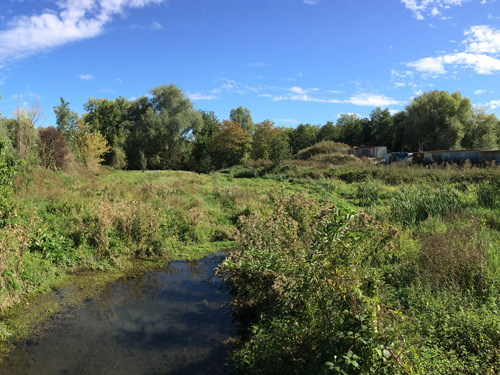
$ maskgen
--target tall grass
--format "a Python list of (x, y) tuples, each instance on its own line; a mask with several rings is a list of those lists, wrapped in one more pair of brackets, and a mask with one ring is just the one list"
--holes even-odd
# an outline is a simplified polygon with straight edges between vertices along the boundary
[(408, 226), (416, 225), (431, 217), (441, 217), (453, 213), (457, 213), (471, 207), (473, 203), (467, 195), (450, 185), (433, 187), (426, 185), (418, 185), (414, 184), (407, 187), (402, 187), (394, 192), (390, 201), (390, 215), (393, 220)]

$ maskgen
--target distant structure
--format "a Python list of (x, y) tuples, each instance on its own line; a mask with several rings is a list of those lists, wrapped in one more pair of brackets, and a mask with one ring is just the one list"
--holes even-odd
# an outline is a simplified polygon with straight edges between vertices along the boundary
[(385, 157), (386, 164), (393, 162), (407, 162), (411, 161), (415, 163), (422, 163), (429, 164), (435, 162), (439, 163), (446, 162), (459, 163), (468, 160), (474, 164), (495, 161), (495, 163), (500, 164), (500, 150), (478, 149), (473, 149), (469, 150), (443, 150), (429, 151), (410, 153), (404, 153), (400, 152), (388, 153)]
[(385, 159), (387, 154), (387, 147), (383, 146), (354, 146), (353, 149), (353, 154), (359, 158), (364, 157), (374, 158), (379, 159)]

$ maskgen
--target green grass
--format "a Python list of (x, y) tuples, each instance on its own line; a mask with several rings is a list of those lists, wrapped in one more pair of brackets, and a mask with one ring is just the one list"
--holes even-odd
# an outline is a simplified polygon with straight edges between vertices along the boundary
[[(232, 357), (237, 374), (291, 373), (396, 374), (500, 373), (500, 340), (497, 307), (500, 303), (500, 168), (377, 166), (359, 161), (351, 165), (331, 166), (313, 159), (276, 166), (269, 165), (241, 166), (207, 175), (184, 172), (134, 172), (103, 169), (96, 173), (82, 171), (68, 175), (36, 168), (15, 181), (6, 227), (0, 228), (0, 305), (3, 310), (65, 279), (68, 270), (101, 270), (110, 275), (127, 268), (131, 259), (196, 259), (221, 250), (234, 250), (219, 270), (233, 291), (236, 313), (245, 328)], [(0, 338), (8, 334), (8, 326), (1, 325)]]

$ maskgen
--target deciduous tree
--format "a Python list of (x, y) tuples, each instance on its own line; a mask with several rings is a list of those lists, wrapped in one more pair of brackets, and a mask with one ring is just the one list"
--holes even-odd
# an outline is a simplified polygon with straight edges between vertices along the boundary
[(230, 115), (230, 119), (232, 122), (239, 123), (242, 128), (246, 133), (251, 140), (254, 132), (254, 123), (251, 116), (249, 108), (244, 108), (240, 106), (240, 107), (231, 110)]
[(255, 160), (262, 159), (270, 159), (272, 140), (281, 133), (278, 128), (274, 127), (274, 122), (267, 120), (263, 121), (263, 122), (255, 124), (255, 128), (251, 152), (251, 158)]
[(471, 113), (471, 106), (469, 98), (463, 98), (458, 91), (450, 95), (447, 91), (439, 91), (436, 90), (427, 92), (412, 100), (411, 104), (406, 107), (407, 116), (406, 123), (406, 131), (409, 136), (409, 146), (415, 150), (438, 150), (458, 148), (464, 135), (464, 126)]
[(481, 148), (492, 149), (498, 147), (497, 132), (499, 121), (495, 114), (488, 114), (484, 107), (472, 108), (470, 118), (466, 122), (465, 120), (463, 131), (464, 135), (461, 141), (461, 147), (467, 149), (472, 149)]
[(242, 162), (247, 152), (248, 146), (249, 146), (247, 133), (242, 129), (240, 124), (236, 122), (224, 120), (220, 126), (218, 131), (211, 141), (210, 147), (213, 161), (217, 169), (236, 165)]
[(94, 169), (104, 160), (103, 155), (109, 151), (109, 147), (104, 136), (99, 131), (94, 128), (82, 118), (78, 122), (74, 137), (74, 143), (77, 154), (84, 162), (89, 169)]

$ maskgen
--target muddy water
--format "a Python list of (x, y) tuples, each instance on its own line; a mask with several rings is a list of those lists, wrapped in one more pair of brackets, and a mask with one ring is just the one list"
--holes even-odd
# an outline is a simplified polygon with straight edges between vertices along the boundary
[[(196, 262), (174, 262), (159, 269), (134, 277), (118, 281), (109, 285), (93, 298), (86, 300), (84, 304), (74, 308), (69, 312), (39, 339), (18, 344), (16, 349), (0, 365), (0, 374), (47, 375), (80, 375), (118, 374), (122, 375), (199, 374), (230, 374), (230, 369), (225, 365), (228, 347), (222, 344), (234, 331), (227, 305), (228, 295), (220, 282), (213, 274), (213, 268), (220, 260), (220, 256), (212, 256)], [(60, 298), (68, 298), (72, 288), (58, 291)]]

